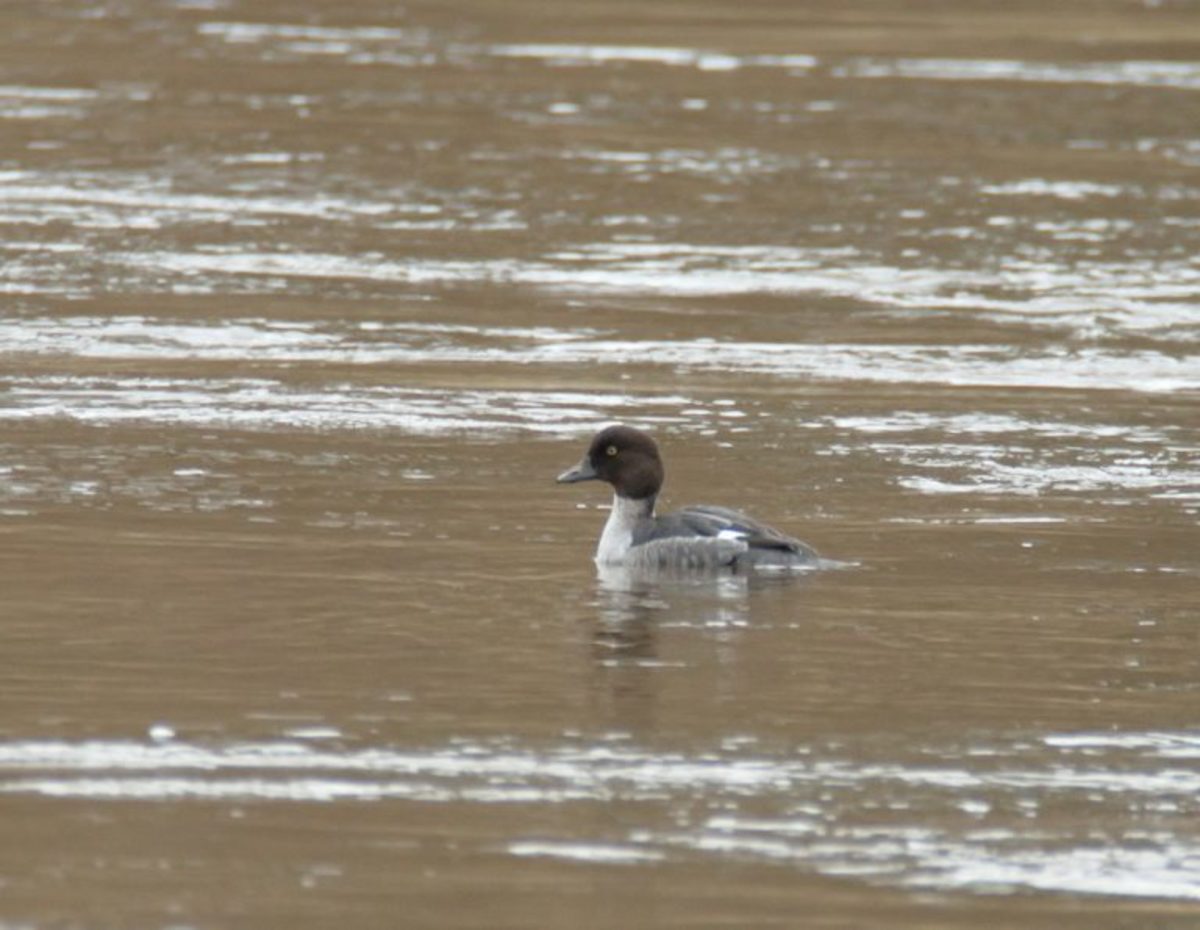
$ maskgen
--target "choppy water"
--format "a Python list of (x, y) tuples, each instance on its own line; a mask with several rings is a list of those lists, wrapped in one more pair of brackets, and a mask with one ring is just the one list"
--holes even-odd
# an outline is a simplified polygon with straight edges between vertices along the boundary
[[(1200, 16), (1186, 4), (1046, 4), (1037, 11), (919, 10), (905, 4), (769, 4), (753, 11), (595, 3), (554, 15), (523, 5), (134, 2), (116, 5), (16, 4), (0, 10), (0, 635), (5, 658), (0, 716), (0, 927), (327, 925), (331, 919), (418, 926), (818, 925), (841, 926), (1191, 926), (1200, 914), (1198, 627), (1200, 623)], [(844, 567), (802, 578), (647, 579), (597, 574), (589, 558), (607, 506), (601, 489), (552, 485), (597, 425), (619, 418), (654, 430), (668, 459), (670, 501), (736, 503), (801, 536)]]

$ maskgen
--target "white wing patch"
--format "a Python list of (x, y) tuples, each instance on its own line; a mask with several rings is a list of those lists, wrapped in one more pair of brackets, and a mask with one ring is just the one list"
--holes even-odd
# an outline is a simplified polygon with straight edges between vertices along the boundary
[(720, 530), (717, 534), (715, 538), (725, 540), (744, 540), (748, 538), (748, 533), (743, 530), (730, 528)]

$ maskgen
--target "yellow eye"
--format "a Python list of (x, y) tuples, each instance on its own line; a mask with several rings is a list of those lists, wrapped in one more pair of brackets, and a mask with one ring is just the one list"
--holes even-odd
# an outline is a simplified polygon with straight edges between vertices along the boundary
[(611, 445), (606, 448), (606, 454), (610, 457), (618, 455), (618, 450), (615, 445)]

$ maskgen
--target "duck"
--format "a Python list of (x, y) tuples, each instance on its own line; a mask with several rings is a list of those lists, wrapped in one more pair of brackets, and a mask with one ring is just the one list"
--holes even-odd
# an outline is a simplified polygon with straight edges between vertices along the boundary
[(602, 566), (659, 569), (739, 570), (817, 568), (821, 559), (811, 546), (737, 510), (713, 505), (693, 505), (662, 515), (656, 515), (656, 502), (665, 480), (665, 471), (656, 441), (648, 434), (631, 426), (618, 423), (597, 431), (581, 461), (557, 476), (557, 484), (572, 484), (596, 479), (612, 486), (614, 493), (612, 507), (596, 548), (595, 561)]

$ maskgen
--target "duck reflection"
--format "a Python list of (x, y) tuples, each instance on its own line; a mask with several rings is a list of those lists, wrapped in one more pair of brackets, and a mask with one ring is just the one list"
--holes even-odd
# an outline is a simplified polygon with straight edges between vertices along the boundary
[(668, 625), (708, 629), (731, 629), (743, 626), (748, 622), (751, 576), (728, 573), (700, 573), (680, 569), (637, 567), (598, 564), (595, 603), (598, 609), (597, 630), (644, 626), (654, 619), (658, 626)]
[[(598, 565), (591, 607), (594, 611), (590, 636), (594, 696), (603, 707), (607, 725), (629, 733), (644, 732), (654, 727), (659, 692), (668, 680), (664, 672), (715, 659), (716, 675), (710, 694), (721, 691), (722, 670), (732, 670), (736, 663), (740, 633), (750, 626), (756, 594), (764, 588), (800, 583), (796, 574), (773, 577), (756, 574), (704, 573), (675, 569)], [(672, 649), (672, 655), (663, 654), (663, 635), (690, 629), (705, 634)]]

